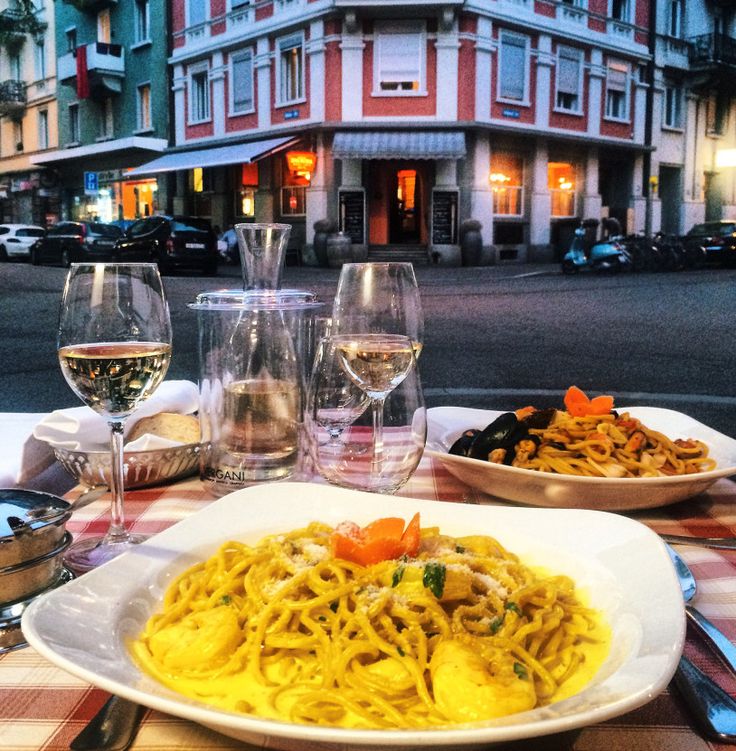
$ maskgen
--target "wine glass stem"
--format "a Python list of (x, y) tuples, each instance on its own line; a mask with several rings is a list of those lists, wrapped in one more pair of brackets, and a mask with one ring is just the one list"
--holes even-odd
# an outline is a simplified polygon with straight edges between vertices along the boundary
[(384, 407), (385, 397), (381, 398), (374, 398), (371, 400), (373, 429), (373, 445), (372, 472), (376, 473), (381, 471), (384, 457), (383, 434), (384, 412)]
[(124, 421), (120, 420), (110, 421), (111, 433), (111, 522), (105, 538), (113, 542), (121, 542), (128, 538), (128, 534), (125, 528), (124, 511), (124, 453), (123, 449), (124, 441), (123, 433)]

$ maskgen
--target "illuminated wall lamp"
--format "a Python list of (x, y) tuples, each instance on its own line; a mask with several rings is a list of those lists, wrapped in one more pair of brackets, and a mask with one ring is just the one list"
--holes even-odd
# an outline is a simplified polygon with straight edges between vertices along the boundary
[(285, 154), (288, 168), (294, 175), (301, 177), (309, 181), (311, 180), (311, 176), (316, 166), (317, 157), (315, 153), (303, 151), (289, 151)]

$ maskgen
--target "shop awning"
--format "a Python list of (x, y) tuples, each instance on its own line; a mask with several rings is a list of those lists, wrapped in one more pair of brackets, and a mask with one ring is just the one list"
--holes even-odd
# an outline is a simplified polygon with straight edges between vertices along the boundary
[(90, 157), (100, 157), (111, 154), (117, 154), (121, 152), (132, 153), (144, 151), (157, 152), (163, 152), (167, 146), (166, 139), (147, 137), (133, 136), (124, 138), (100, 142), (83, 146), (55, 150), (31, 156), (29, 160), (32, 164), (41, 165), (50, 164), (77, 159), (86, 159)]
[(133, 169), (126, 173), (127, 177), (191, 169), (198, 167), (211, 167), (253, 162), (280, 150), (291, 144), (296, 143), (299, 139), (292, 136), (279, 138), (186, 151), (170, 152), (152, 161)]
[(334, 158), (344, 159), (351, 158), (374, 159), (457, 159), (466, 156), (465, 137), (464, 132), (454, 131), (423, 131), (359, 131), (337, 132), (334, 137), (332, 150)]

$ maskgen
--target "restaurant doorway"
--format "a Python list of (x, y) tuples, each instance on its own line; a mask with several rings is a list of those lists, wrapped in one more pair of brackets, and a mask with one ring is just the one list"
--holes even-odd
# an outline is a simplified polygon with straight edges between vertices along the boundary
[(369, 163), (368, 177), (369, 191), (369, 239), (371, 245), (426, 245), (428, 236), (427, 215), (432, 176), (432, 163), (416, 161), (377, 160)]

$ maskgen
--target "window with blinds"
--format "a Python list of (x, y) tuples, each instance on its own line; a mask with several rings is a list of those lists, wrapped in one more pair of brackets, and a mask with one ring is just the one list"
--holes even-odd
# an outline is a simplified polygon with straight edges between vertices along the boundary
[(424, 76), (425, 38), (423, 25), (412, 22), (399, 24), (395, 22), (389, 25), (377, 24), (375, 39), (375, 88), (378, 92), (402, 94), (411, 93), (423, 93), (425, 86)]
[(252, 50), (246, 50), (235, 53), (231, 56), (230, 75), (230, 90), (231, 96), (230, 109), (232, 114), (239, 114), (254, 111), (253, 58)]
[(498, 79), (498, 99), (524, 103), (527, 99), (528, 61), (529, 56), (528, 47), (528, 38), (514, 33), (501, 32), (499, 48)]
[(279, 40), (278, 45), (279, 52), (278, 65), (278, 89), (279, 95), (277, 104), (281, 105), (303, 100), (304, 96), (304, 72), (303, 49), (303, 36), (298, 34)]
[(621, 120), (628, 120), (628, 87), (629, 67), (624, 63), (612, 61), (608, 63), (606, 78), (606, 99), (605, 116), (610, 119)]
[(575, 49), (561, 46), (558, 50), (556, 70), (556, 92), (555, 105), (557, 109), (574, 113), (580, 113), (582, 108), (581, 94), (582, 86), (582, 51)]

